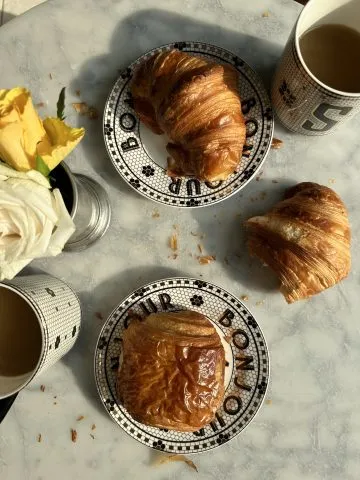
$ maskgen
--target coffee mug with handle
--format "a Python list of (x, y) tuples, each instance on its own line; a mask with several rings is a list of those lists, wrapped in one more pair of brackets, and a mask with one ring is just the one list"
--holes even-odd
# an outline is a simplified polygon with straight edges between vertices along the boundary
[(78, 297), (68, 285), (62, 281), (47, 274), (40, 274), (21, 277), (17, 277), (13, 280), (0, 283), (0, 421), (4, 418), (17, 393), (41, 373), (56, 362), (72, 348), (79, 334), (81, 319), (81, 309)]
[[(302, 11), (290, 36), (274, 76), (271, 93), (273, 105), (279, 119), (290, 130), (307, 135), (322, 135), (330, 133), (343, 122), (347, 121), (360, 110), (360, 84), (357, 92), (348, 92), (337, 90), (325, 84), (317, 78), (305, 63), (300, 47), (300, 39), (305, 32), (324, 25), (338, 25), (351, 28), (360, 34), (360, 2), (356, 0), (310, 0)], [(359, 65), (354, 65), (354, 69), (360, 69)], [(341, 70), (341, 63), (335, 66)], [(354, 50), (358, 46), (354, 45)]]

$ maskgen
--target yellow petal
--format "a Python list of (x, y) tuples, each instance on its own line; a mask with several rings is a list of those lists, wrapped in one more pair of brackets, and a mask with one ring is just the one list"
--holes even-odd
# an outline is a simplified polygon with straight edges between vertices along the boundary
[[(33, 105), (30, 92), (24, 88), (17, 87), (10, 90), (0, 90), (0, 131), (12, 124), (12, 128), (7, 131), (11, 133), (10, 139), (6, 139), (6, 145), (1, 150), (2, 159), (18, 170), (28, 170), (36, 167), (35, 159), (37, 144), (41, 141), (46, 142), (46, 133), (41, 121)], [(19, 145), (22, 145), (23, 153), (19, 158)], [(17, 138), (12, 137), (17, 131)], [(13, 149), (10, 142), (15, 144)], [(4, 136), (1, 137), (3, 142)], [(0, 149), (2, 144), (0, 141)]]
[(85, 128), (72, 128), (67, 125), (61, 120), (57, 118), (46, 118), (43, 122), (43, 126), (46, 132), (48, 141), (44, 141), (38, 145), (38, 151), (47, 165), (51, 171), (74, 149), (84, 136), (85, 132)]
[(25, 171), (31, 169), (29, 159), (24, 150), (22, 142), (22, 128), (20, 124), (14, 122), (4, 126), (0, 126), (0, 159), (1, 159), (16, 170)]

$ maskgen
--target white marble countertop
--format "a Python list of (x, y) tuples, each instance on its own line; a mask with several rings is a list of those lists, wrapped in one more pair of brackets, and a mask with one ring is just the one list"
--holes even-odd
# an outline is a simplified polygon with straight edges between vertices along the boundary
[[(304, 137), (293, 135), (277, 125), (275, 135), (284, 141), (283, 149), (270, 151), (261, 180), (250, 183), (241, 193), (214, 207), (185, 211), (154, 204), (129, 189), (116, 173), (107, 157), (102, 138), (101, 119), (93, 121), (78, 116), (69, 105), (66, 112), (69, 123), (85, 125), (88, 135), (69, 161), (73, 169), (88, 174), (99, 181), (108, 190), (113, 210), (112, 223), (106, 236), (89, 250), (81, 253), (67, 253), (34, 265), (70, 282), (79, 293), (84, 307), (83, 330), (76, 346), (64, 359), (19, 395), (12, 409), (0, 427), (0, 480), (125, 479), (191, 479), (196, 474), (184, 464), (176, 463), (155, 467), (150, 465), (157, 454), (124, 434), (108, 417), (97, 396), (93, 374), (93, 352), (102, 321), (95, 315), (98, 311), (105, 317), (128, 292), (151, 280), (180, 274), (199, 276), (221, 285), (235, 294), (249, 296), (248, 305), (256, 317), (268, 341), (272, 363), (271, 382), (266, 403), (246, 431), (222, 447), (195, 457), (199, 479), (286, 480), (358, 480), (360, 469), (360, 374), (359, 286), (360, 282), (359, 237), (360, 233), (359, 146), (360, 116), (330, 137)], [(253, 0), (248, 2), (229, 0), (61, 0), (48, 2), (11, 21), (0, 29), (0, 69), (1, 89), (23, 84), (32, 90), (35, 102), (45, 102), (44, 114), (55, 113), (55, 105), (61, 86), (68, 86), (68, 103), (79, 100), (74, 91), (81, 90), (81, 99), (101, 110), (108, 92), (119, 70), (146, 50), (171, 41), (196, 39), (220, 45), (233, 51), (258, 70), (267, 82), (301, 7), (291, 0)], [(349, 279), (308, 301), (287, 305), (276, 289), (276, 279), (247, 254), (241, 221), (255, 213), (262, 213), (280, 197), (285, 187), (300, 181), (314, 181), (332, 186), (342, 197), (349, 209), (353, 235), (353, 267)], [(216, 255), (217, 261), (202, 267), (187, 254), (196, 251), (196, 243), (189, 232), (195, 230), (206, 234), (203, 244), (208, 253)], [(168, 241), (175, 218), (180, 230), (180, 254), (177, 260), (169, 259)], [(78, 430), (77, 444), (70, 441), (70, 427)], [(151, 217), (155, 207), (160, 212), (160, 218)], [(41, 444), (36, 441), (39, 432), (43, 435)], [(86, 417), (77, 423), (78, 415)]]

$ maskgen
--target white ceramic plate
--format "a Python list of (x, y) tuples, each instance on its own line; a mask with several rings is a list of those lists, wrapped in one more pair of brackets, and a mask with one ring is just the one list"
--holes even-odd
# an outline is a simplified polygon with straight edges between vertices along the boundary
[[(241, 432), (252, 420), (263, 402), (269, 379), (269, 358), (266, 343), (260, 328), (247, 308), (235, 297), (220, 287), (204, 281), (190, 278), (169, 278), (148, 284), (133, 292), (114, 310), (105, 323), (98, 340), (95, 355), (95, 378), (101, 400), (108, 413), (116, 423), (135, 439), (150, 447), (171, 453), (197, 453), (214, 448), (227, 442)], [(130, 313), (148, 314), (154, 311), (174, 310), (175, 309), (196, 310), (207, 316), (216, 327), (222, 339), (225, 350), (226, 363), (225, 372), (225, 392), (224, 401), (213, 422), (197, 432), (181, 432), (150, 427), (137, 422), (116, 399), (116, 385), (123, 331), (127, 328)]]
[[(197, 42), (180, 42), (166, 45), (155, 49), (143, 55), (130, 65), (120, 76), (109, 95), (104, 112), (104, 137), (108, 153), (113, 164), (124, 180), (141, 194), (155, 201), (177, 207), (203, 207), (222, 201), (240, 190), (255, 176), (265, 159), (270, 148), (273, 133), (274, 121), (270, 100), (259, 76), (241, 59), (229, 51), (213, 45)], [(171, 178), (166, 174), (167, 156), (166, 145), (169, 141), (165, 135), (155, 135), (139, 121), (132, 107), (132, 100), (130, 86), (134, 70), (141, 63), (157, 52), (174, 49), (174, 48), (213, 60), (219, 63), (230, 64), (236, 68), (239, 74), (239, 91), (242, 102), (242, 108), (246, 123), (248, 148), (244, 151), (239, 169), (226, 180), (214, 183), (204, 182), (188, 178)]]

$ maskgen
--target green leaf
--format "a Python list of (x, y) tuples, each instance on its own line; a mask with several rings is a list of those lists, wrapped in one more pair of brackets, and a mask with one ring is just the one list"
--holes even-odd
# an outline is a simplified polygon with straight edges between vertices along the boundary
[(38, 171), (46, 177), (48, 177), (50, 173), (50, 170), (42, 158), (38, 153), (36, 156), (36, 170)]
[(57, 103), (57, 117), (61, 120), (65, 120), (66, 117), (64, 116), (65, 102), (65, 93), (66, 87), (63, 87), (60, 92), (59, 97)]

